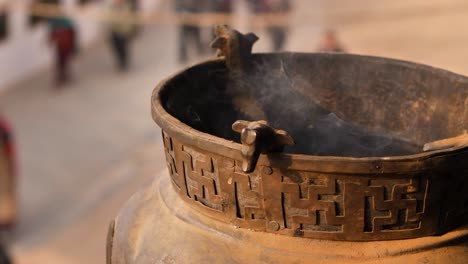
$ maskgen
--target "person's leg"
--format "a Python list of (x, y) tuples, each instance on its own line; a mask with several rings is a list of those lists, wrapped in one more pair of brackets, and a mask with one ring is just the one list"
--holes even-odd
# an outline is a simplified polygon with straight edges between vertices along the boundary
[(59, 47), (57, 47), (56, 50), (56, 84), (60, 86), (64, 84), (67, 80), (67, 61), (65, 52)]
[(125, 36), (121, 36), (121, 67), (123, 70), (127, 70), (129, 65), (129, 55), (128, 44), (129, 42), (127, 37)]
[(68, 49), (63, 52), (62, 57), (63, 63), (62, 61), (63, 67), (62, 65), (63, 73), (63, 82), (66, 83), (70, 82), (70, 62), (72, 55), (72, 51)]
[(109, 36), (110, 44), (114, 58), (116, 65), (119, 65), (119, 61), (118, 42), (117, 35), (113, 32), (111, 32)]
[(286, 28), (277, 26), (273, 26), (275, 27), (270, 27), (268, 31), (270, 32), (273, 44), (273, 47), (274, 51), (278, 51), (283, 50), (286, 39)]
[(62, 74), (62, 64), (61, 60), (62, 60), (60, 53), (60, 51), (57, 46), (55, 49), (55, 81), (57, 85), (59, 85), (61, 84)]
[(7, 251), (6, 247), (2, 244), (0, 242), (0, 263), (3, 264), (10, 264), (12, 263), (11, 260), (9, 253)]
[(122, 70), (126, 70), (128, 65), (127, 64), (127, 39), (124, 37), (126, 36), (118, 35), (116, 37), (116, 44), (117, 52), (119, 63), (119, 69)]
[(111, 33), (111, 39), (112, 47), (116, 61), (117, 67), (121, 70), (125, 70), (127, 67), (127, 60), (126, 43), (126, 39), (120, 35), (116, 33)]
[(197, 26), (192, 26), (193, 38), (194, 44), (198, 54), (200, 55), (204, 54), (204, 50), (205, 50), (203, 46), (202, 37), (201, 35), (202, 33), (201, 27)]
[(188, 35), (190, 35), (190, 26), (186, 25), (182, 25), (180, 26), (179, 27), (179, 50), (178, 59), (180, 63), (184, 63), (186, 62), (188, 58), (187, 53), (187, 49), (189, 37)]

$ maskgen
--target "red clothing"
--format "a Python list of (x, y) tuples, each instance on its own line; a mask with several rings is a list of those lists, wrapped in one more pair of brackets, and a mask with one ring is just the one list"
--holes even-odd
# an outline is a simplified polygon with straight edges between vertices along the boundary
[(15, 150), (13, 140), (12, 130), (10, 125), (7, 121), (0, 117), (0, 135), (2, 138), (1, 140), (3, 141), (6, 153), (7, 154), (10, 161), (10, 171), (12, 176), (16, 175), (15, 174)]
[(51, 30), (50, 35), (50, 41), (55, 45), (56, 55), (56, 80), (58, 85), (62, 84), (69, 81), (68, 64), (70, 58), (74, 55), (75, 51), (75, 32), (73, 27), (56, 27)]
[(67, 54), (72, 52), (74, 48), (74, 32), (72, 28), (57, 28), (52, 31), (50, 37), (51, 42), (53, 42), (56, 46), (60, 53), (67, 53)]

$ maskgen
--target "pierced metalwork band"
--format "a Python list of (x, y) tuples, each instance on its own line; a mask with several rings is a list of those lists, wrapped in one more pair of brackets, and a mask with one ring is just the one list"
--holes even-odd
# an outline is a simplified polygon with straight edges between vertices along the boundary
[(239, 227), (260, 231), (300, 237), (335, 240), (364, 241), (412, 238), (443, 233), (465, 222), (468, 214), (468, 198), (466, 194), (468, 187), (468, 170), (447, 169), (443, 172), (431, 170), (414, 172), (410, 175), (378, 175), (369, 173), (365, 175), (324, 173), (259, 166), (251, 173), (242, 173), (241, 162), (220, 155), (185, 145), (163, 132), (167, 164), (173, 184), (183, 199), (205, 214)]

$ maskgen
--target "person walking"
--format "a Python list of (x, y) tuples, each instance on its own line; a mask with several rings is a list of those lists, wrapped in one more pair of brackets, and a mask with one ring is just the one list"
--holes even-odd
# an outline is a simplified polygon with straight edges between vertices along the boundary
[(222, 14), (231, 14), (233, 11), (233, 1), (231, 0), (209, 0), (208, 3), (208, 10), (206, 10), (213, 13)]
[[(178, 57), (179, 63), (186, 63), (188, 59), (188, 51), (189, 47), (193, 45), (199, 55), (203, 55), (204, 51), (201, 31), (201, 27), (199, 25), (193, 24), (193, 20), (187, 22), (182, 19), (181, 23), (179, 25), (179, 50)], [(194, 14), (199, 13), (205, 9), (205, 3), (203, 0), (201, 5), (200, 1), (192, 0), (175, 0), (175, 12), (182, 16)]]
[[(288, 29), (286, 24), (281, 24), (277, 24), (268, 26), (266, 31), (269, 33), (272, 40), (273, 48), (274, 51), (279, 51), (283, 49), (285, 45), (287, 37)], [(291, 8), (290, 0), (267, 0), (267, 7), (269, 12), (275, 14), (286, 14), (290, 12)]]
[(13, 263), (9, 253), (6, 246), (1, 242), (0, 243), (0, 264), (11, 264)]
[[(247, 0), (250, 11), (255, 15), (273, 14), (286, 16), (291, 10), (291, 5), (290, 0)], [(276, 22), (275, 24), (267, 25), (266, 30), (270, 37), (272, 41), (272, 47), (274, 51), (278, 51), (283, 50), (287, 39), (288, 29), (285, 23)]]
[(128, 70), (129, 65), (130, 61), (130, 43), (133, 36), (136, 30), (135, 24), (129, 19), (130, 15), (136, 9), (134, 1), (124, 0), (112, 0), (110, 7), (111, 12), (110, 35), (110, 44), (113, 52), (116, 59), (116, 63), (117, 67), (120, 71), (124, 71)]
[(69, 65), (72, 57), (77, 51), (77, 43), (76, 32), (74, 24), (72, 20), (64, 16), (60, 17), (55, 17), (48, 19), (50, 32), (49, 33), (49, 39), (50, 43), (54, 46), (55, 52), (55, 57), (56, 83), (59, 88), (70, 81)]
[(12, 128), (5, 119), (0, 116), (0, 240), (1, 238), (1, 232), (10, 230), (15, 226), (17, 217), (16, 185), (15, 151)]
[(345, 52), (345, 49), (338, 39), (335, 31), (331, 29), (327, 29), (323, 34), (319, 45), (318, 50), (322, 52)]

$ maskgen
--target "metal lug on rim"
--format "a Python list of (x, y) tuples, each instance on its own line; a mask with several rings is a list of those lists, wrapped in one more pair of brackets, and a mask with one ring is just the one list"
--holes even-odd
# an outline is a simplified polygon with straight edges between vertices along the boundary
[(242, 145), (241, 149), (242, 159), (242, 170), (247, 173), (254, 171), (260, 154), (265, 154), (275, 152), (282, 152), (285, 145), (294, 145), (294, 140), (286, 131), (273, 128), (265, 120), (253, 121), (237, 120), (232, 126), (233, 130), (241, 134), (241, 141)]

